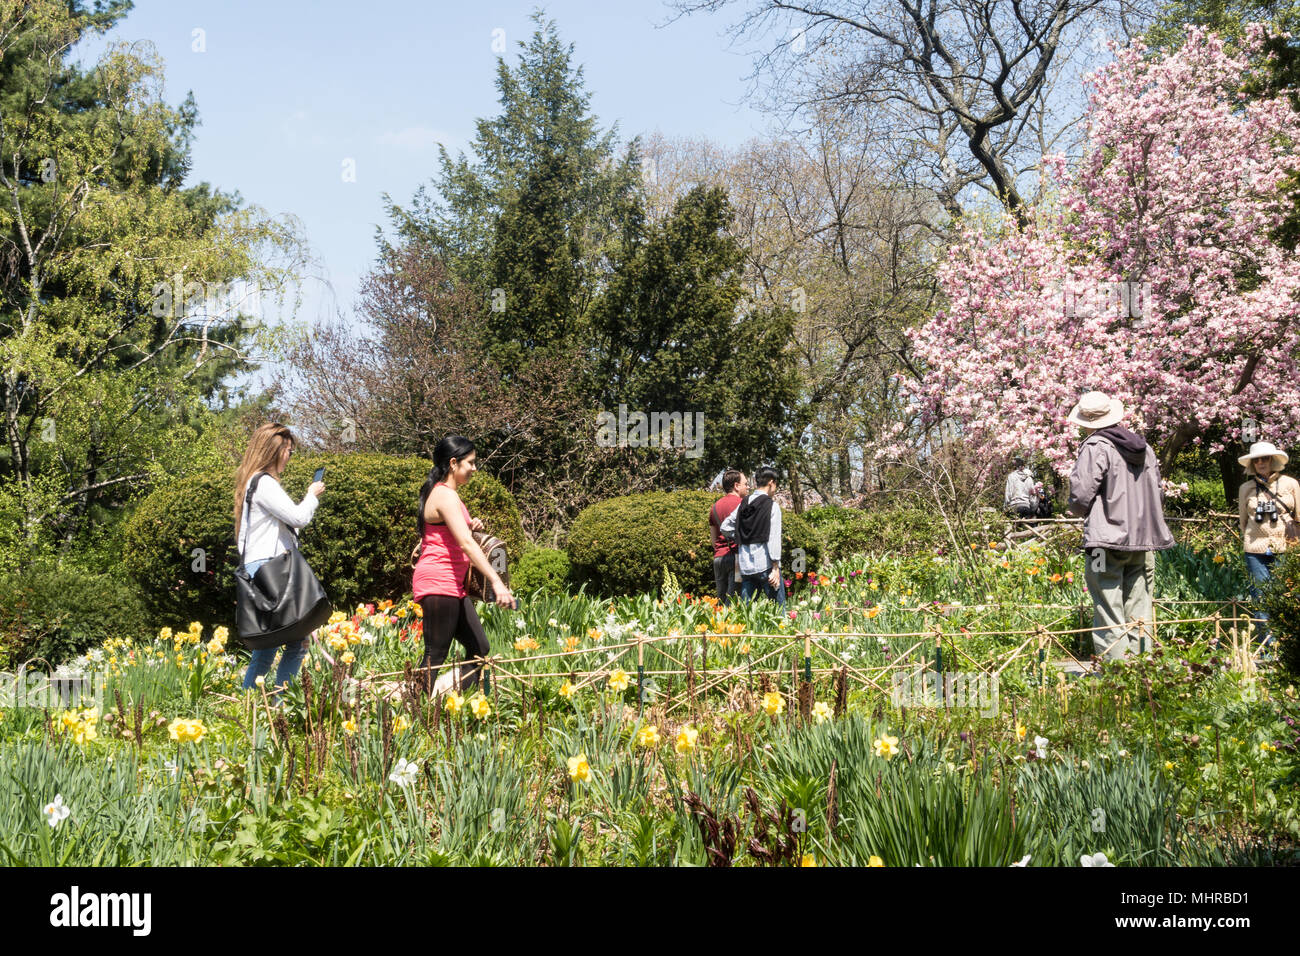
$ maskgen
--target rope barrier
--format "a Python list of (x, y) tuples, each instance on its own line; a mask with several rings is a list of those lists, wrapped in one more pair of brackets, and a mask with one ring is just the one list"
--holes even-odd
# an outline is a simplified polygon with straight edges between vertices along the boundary
[[(923, 645), (933, 639), (935, 674), (943, 673), (943, 638), (948, 635), (953, 653), (974, 667), (972, 673), (997, 678), (1032, 645), (1036, 644), (1040, 689), (1046, 688), (1047, 651), (1052, 647), (1085, 670), (1090, 666), (1077, 658), (1063, 639), (1085, 633), (1110, 632), (1118, 635), (1094, 657), (1104, 657), (1120, 642), (1136, 634), (1144, 650), (1149, 627), (1152, 646), (1165, 646), (1155, 635), (1155, 621), (1139, 620), (1078, 628), (1053, 628), (1040, 624), (1025, 629), (947, 631), (937, 626), (926, 631), (831, 631), (784, 634), (708, 631), (695, 635), (676, 633), (652, 635), (637, 632), (631, 641), (518, 657), (491, 655), (441, 665), (445, 668), (480, 665), (484, 674), (495, 672), (498, 678), (521, 690), (534, 680), (564, 678), (577, 681), (575, 689), (593, 687), (616, 671), (627, 652), (635, 648), (639, 711), (645, 705), (647, 677), (684, 677), (688, 686), (677, 694), (664, 694), (665, 713), (695, 704), (698, 697), (739, 678), (792, 676), (786, 665), (762, 667), (764, 663), (793, 651), (794, 680), (809, 683), (816, 677), (841, 674), (884, 694), (885, 690), (877, 681), (898, 670), (923, 675), (928, 663), (927, 655), (911, 656)], [(1241, 612), (1237, 601), (1159, 601), (1167, 605), (1216, 605), (1234, 609), (1231, 617), (1220, 611), (1208, 616), (1165, 619), (1164, 626), (1213, 624), (1215, 641), (1223, 642), (1223, 625), (1231, 625), (1231, 658), (1236, 668), (1253, 675), (1258, 651), (1249, 652), (1249, 639), (1240, 639), (1237, 625), (1254, 620)], [(917, 639), (905, 650), (877, 666), (850, 663), (833, 645), (837, 642), (864, 638)], [(775, 646), (707, 674), (707, 642), (721, 639), (745, 644), (774, 640)], [(1017, 646), (982, 663), (951, 639), (957, 637), (1024, 637)], [(518, 668), (539, 663), (578, 659), (596, 652), (608, 656), (597, 669), (522, 671)], [(351, 685), (373, 690), (388, 698), (397, 688), (391, 678), (405, 678), (406, 670), (346, 678)], [(704, 640), (701, 663), (705, 680), (697, 685), (693, 643), (698, 636)], [(675, 664), (677, 668), (646, 667), (646, 647)], [(663, 645), (684, 641), (687, 651), (685, 661), (669, 652)], [(814, 668), (812, 660), (814, 650), (839, 666)], [(338, 664), (318, 641), (317, 650), (332, 667)], [(1079, 606), (1034, 605), (1038, 608), (1075, 608)], [(803, 661), (797, 661), (801, 642)]]

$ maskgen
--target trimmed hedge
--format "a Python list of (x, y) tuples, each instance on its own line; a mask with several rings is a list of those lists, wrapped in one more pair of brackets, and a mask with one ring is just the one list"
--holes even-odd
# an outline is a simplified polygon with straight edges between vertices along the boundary
[[(410, 553), (415, 543), (418, 493), (431, 465), (423, 459), (372, 454), (306, 455), (292, 457), (281, 482), (294, 500), (301, 500), (317, 467), (326, 466), (326, 491), (311, 523), (300, 532), (301, 549), (337, 608), (345, 608), (376, 598), (400, 596), (411, 589)], [(146, 608), (156, 617), (155, 626), (177, 626), (196, 619), (212, 625), (233, 623), (234, 597), (233, 570), (238, 555), (233, 536), (233, 469), (195, 475), (158, 488), (141, 502), (125, 527), (123, 565), (140, 589)], [(504, 541), (513, 559), (522, 554), (525, 538), (513, 498), (497, 480), (480, 471), (460, 492), (472, 516), (482, 519), (490, 531)], [(203, 551), (201, 568), (194, 549)]]
[(54, 666), (110, 639), (143, 637), (151, 630), (141, 602), (130, 586), (117, 575), (90, 573), (81, 568), (39, 564), (0, 577), (0, 666), (6, 669), (20, 665), (33, 658), (41, 658)]
[(512, 592), (518, 595), (542, 594), (547, 595), (561, 595), (566, 593), (570, 570), (570, 562), (567, 554), (562, 550), (543, 547), (534, 547), (524, 552), (512, 569), (511, 578)]
[[(665, 566), (684, 590), (705, 595), (713, 591), (712, 549), (708, 519), (710, 508), (721, 496), (709, 491), (648, 492), (595, 503), (580, 513), (568, 532), (566, 544), (574, 584), (586, 584), (592, 593), (611, 596), (659, 592)], [(808, 571), (816, 567), (822, 559), (822, 537), (802, 518), (787, 510), (783, 511), (782, 570), (789, 571), (793, 549), (804, 548)]]
[(802, 516), (824, 536), (827, 561), (837, 561), (845, 558), (888, 551), (903, 554), (912, 554), (931, 551), (937, 547), (951, 547), (942, 519), (938, 515), (913, 507), (900, 507), (887, 510), (868, 510), (822, 505), (806, 510)]

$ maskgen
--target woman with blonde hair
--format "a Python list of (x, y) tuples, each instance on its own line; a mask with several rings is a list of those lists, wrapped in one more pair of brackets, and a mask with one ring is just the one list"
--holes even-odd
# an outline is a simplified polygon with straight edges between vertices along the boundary
[[(293, 452), (295, 441), (289, 429), (277, 421), (259, 426), (252, 436), (236, 475), (234, 499), (236, 542), (241, 552), (245, 570), (251, 577), (269, 560), (298, 547), (296, 532), (310, 522), (325, 488), (323, 482), (313, 482), (301, 502), (294, 503), (278, 481)], [(308, 638), (285, 644), (276, 678), (276, 688), (292, 683), (307, 652)], [(252, 689), (273, 665), (277, 647), (253, 650), (243, 684), (244, 689)], [(254, 486), (251, 500), (245, 501), (250, 483)]]
[[(1300, 482), (1281, 472), (1290, 457), (1269, 442), (1257, 442), (1252, 445), (1249, 453), (1239, 458), (1239, 462), (1247, 471), (1247, 480), (1239, 487), (1239, 525), (1242, 533), (1246, 567), (1251, 579), (1250, 594), (1256, 601), (1260, 596), (1260, 587), (1271, 578), (1271, 569), (1277, 558), (1300, 539), (1300, 527), (1296, 520), (1300, 505)], [(1261, 611), (1256, 619), (1261, 639), (1267, 641), (1266, 615)]]

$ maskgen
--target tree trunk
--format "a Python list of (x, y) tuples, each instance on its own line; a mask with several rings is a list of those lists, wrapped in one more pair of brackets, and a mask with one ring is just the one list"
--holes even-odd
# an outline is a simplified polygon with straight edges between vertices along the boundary
[(791, 502), (794, 513), (798, 514), (804, 512), (804, 500), (799, 473), (797, 465), (792, 464), (789, 469), (789, 475)]
[(1237, 507), (1237, 496), (1239, 485), (1244, 479), (1243, 470), (1237, 461), (1236, 456), (1231, 449), (1225, 449), (1217, 455), (1227, 511), (1234, 511)]

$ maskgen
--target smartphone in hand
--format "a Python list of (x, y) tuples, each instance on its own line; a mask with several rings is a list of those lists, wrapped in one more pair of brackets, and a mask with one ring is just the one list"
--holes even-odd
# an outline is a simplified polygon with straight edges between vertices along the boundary
[(312, 481), (314, 483), (323, 481), (325, 471), (325, 467), (323, 466), (316, 469)]

